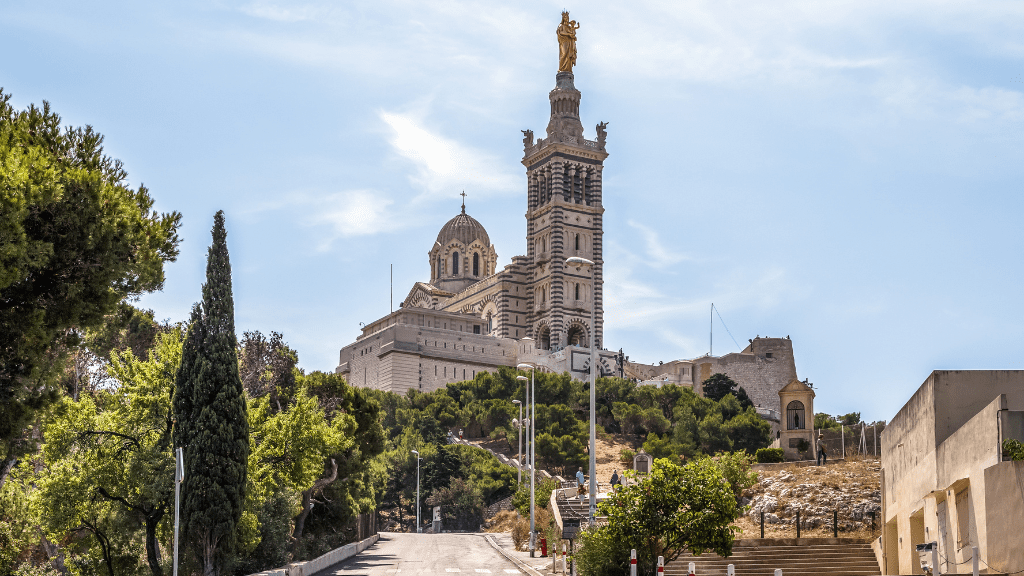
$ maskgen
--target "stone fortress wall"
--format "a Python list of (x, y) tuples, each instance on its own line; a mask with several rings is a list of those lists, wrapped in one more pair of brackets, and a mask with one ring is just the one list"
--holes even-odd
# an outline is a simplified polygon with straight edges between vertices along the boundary
[(746, 391), (754, 405), (763, 413), (767, 410), (774, 411), (774, 419), (778, 419), (781, 410), (778, 392), (791, 381), (798, 379), (795, 364), (792, 341), (789, 337), (781, 338), (762, 337), (758, 336), (742, 351), (721, 356), (706, 356), (690, 360), (680, 360), (658, 365), (652, 365), (630, 362), (626, 362), (625, 372), (627, 377), (650, 383), (667, 382), (690, 387), (698, 394), (702, 394), (701, 383), (712, 375), (718, 373), (727, 375)]

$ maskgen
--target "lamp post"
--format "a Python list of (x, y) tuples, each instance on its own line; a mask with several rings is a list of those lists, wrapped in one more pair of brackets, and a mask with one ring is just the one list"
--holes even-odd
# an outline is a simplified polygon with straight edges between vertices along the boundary
[(419, 452), (415, 450), (410, 451), (417, 456), (417, 475), (416, 498), (416, 511), (417, 533), (422, 533), (420, 514), (421, 514), (420, 505), (420, 461), (423, 459), (419, 457)]
[(592, 290), (591, 299), (590, 346), (590, 454), (589, 462), (590, 476), (590, 484), (589, 524), (593, 526), (596, 513), (597, 481), (596, 476), (596, 375), (597, 367), (595, 331), (596, 333), (595, 312), (596, 304), (595, 300), (596, 288), (596, 283), (594, 267), (594, 262), (580, 257), (571, 257), (566, 260), (566, 264), (576, 267), (577, 271), (584, 266), (589, 266), (591, 274), (591, 286)]
[[(518, 427), (518, 447), (517, 451), (518, 473), (518, 483), (521, 484), (522, 452), (522, 428), (523, 424), (522, 415), (522, 403), (519, 399), (512, 400), (513, 404), (519, 405), (519, 413)], [(519, 379), (526, 380), (526, 378), (522, 376), (517, 376), (517, 380)]]
[(528, 410), (533, 411), (528, 416), (530, 423), (528, 439), (528, 456), (530, 463), (530, 532), (529, 550), (531, 557), (535, 557), (536, 543), (535, 520), (535, 430), (536, 414), (534, 366), (527, 363), (522, 363), (517, 365), (517, 369), (524, 370), (530, 370), (531, 372), (528, 402), (529, 406)]

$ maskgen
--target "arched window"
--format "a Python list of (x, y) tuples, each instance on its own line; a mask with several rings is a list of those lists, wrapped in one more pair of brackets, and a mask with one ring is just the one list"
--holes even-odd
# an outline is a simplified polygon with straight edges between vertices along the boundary
[(579, 300), (580, 298), (580, 287), (579, 283), (575, 283), (575, 300)]
[(459, 254), (456, 250), (453, 254), (452, 275), (459, 275)]
[(442, 258), (440, 254), (437, 257), (437, 265), (436, 276), (441, 278), (442, 274)]
[(546, 252), (547, 250), (547, 246), (546, 237), (544, 238), (542, 238), (542, 252)]
[(577, 232), (577, 234), (575, 234), (575, 250), (578, 251), (580, 250), (580, 236)]
[(474, 252), (473, 259), (473, 276), (479, 276), (479, 254)]
[(487, 333), (490, 334), (493, 330), (493, 319), (492, 315), (488, 312), (487, 319)]
[(806, 419), (804, 414), (805, 410), (803, 403), (799, 401), (793, 400), (787, 406), (787, 421), (789, 430), (803, 430), (806, 426)]

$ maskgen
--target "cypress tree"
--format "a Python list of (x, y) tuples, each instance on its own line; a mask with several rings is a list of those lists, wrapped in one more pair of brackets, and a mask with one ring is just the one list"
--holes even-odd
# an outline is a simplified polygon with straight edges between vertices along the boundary
[(204, 576), (214, 576), (221, 568), (226, 554), (230, 552), (235, 542), (236, 528), (242, 513), (249, 450), (247, 413), (236, 353), (237, 341), (234, 326), (231, 276), (223, 211), (215, 215), (212, 244), (209, 249), (206, 282), (203, 287), (203, 305), (194, 307), (176, 383), (174, 403), (175, 417), (175, 445), (185, 447), (185, 476), (181, 512), (183, 540), (201, 563)]

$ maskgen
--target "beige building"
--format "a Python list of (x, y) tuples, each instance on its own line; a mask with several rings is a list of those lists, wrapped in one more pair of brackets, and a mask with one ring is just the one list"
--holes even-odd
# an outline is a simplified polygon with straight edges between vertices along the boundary
[(1024, 370), (981, 370), (973, 371), (934, 371), (881, 434), (884, 574), (921, 574), (915, 547), (918, 543), (937, 542), (941, 573), (971, 573), (973, 558), (973, 547), (977, 547), (981, 572), (1014, 573), (1024, 569), (1024, 462), (1006, 461), (1002, 455), (1002, 440), (1009, 438), (1024, 441)]
[(794, 379), (777, 393), (784, 408), (784, 418), (779, 427), (778, 446), (782, 448), (787, 460), (805, 460), (817, 457), (813, 403), (815, 393), (808, 383)]

